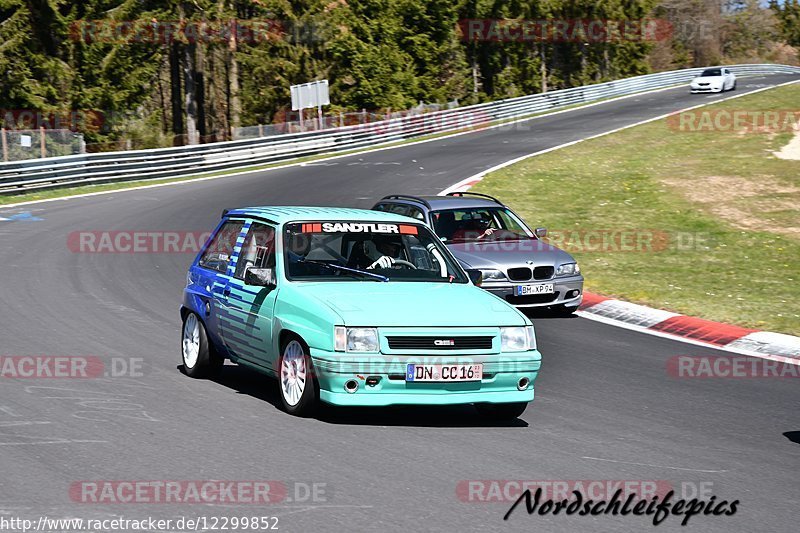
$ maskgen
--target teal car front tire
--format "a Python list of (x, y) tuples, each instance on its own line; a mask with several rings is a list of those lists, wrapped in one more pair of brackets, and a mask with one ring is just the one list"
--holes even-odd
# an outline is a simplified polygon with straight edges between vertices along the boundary
[(313, 372), (313, 368), (307, 345), (297, 336), (287, 336), (282, 345), (278, 376), (279, 393), (283, 408), (287, 413), (301, 417), (311, 416), (317, 411), (319, 403), (318, 385)]
[(195, 313), (189, 312), (184, 317), (182, 329), (182, 357), (184, 369), (187, 375), (193, 378), (204, 378), (217, 374), (224, 364), (224, 360), (216, 355), (209, 343), (204, 324)]

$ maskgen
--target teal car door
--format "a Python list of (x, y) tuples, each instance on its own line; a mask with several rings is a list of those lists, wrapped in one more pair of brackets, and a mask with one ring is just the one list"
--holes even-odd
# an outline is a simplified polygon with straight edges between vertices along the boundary
[(229, 280), (225, 290), (227, 319), (222, 323), (222, 334), (225, 343), (232, 356), (272, 370), (275, 357), (272, 340), (272, 329), (274, 308), (278, 287), (266, 287), (248, 284), (245, 279), (247, 270), (251, 268), (275, 268), (275, 238), (276, 232), (273, 226), (259, 222), (250, 222), (245, 224), (245, 233), (234, 251), (229, 273)]

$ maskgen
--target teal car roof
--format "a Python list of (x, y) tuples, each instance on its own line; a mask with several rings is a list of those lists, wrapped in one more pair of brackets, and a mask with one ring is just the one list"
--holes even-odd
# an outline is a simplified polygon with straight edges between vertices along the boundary
[(349, 208), (330, 207), (296, 206), (261, 206), (232, 209), (227, 212), (226, 217), (255, 217), (270, 220), (279, 224), (297, 221), (363, 221), (416, 223), (420, 221), (398, 214), (369, 210)]

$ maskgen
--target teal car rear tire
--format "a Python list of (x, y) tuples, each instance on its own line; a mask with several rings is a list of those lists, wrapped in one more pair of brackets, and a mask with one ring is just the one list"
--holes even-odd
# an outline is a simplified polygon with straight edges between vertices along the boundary
[(278, 381), (279, 393), (284, 410), (290, 414), (301, 417), (309, 417), (316, 413), (319, 406), (319, 391), (307, 345), (298, 336), (290, 335), (285, 338), (281, 345), (281, 355), (278, 366)]
[(522, 415), (528, 406), (528, 402), (517, 402), (515, 403), (505, 403), (497, 404), (481, 403), (475, 404), (475, 407), (482, 416), (488, 419), (497, 420), (513, 420)]
[(224, 360), (218, 356), (210, 345), (204, 325), (195, 313), (188, 312), (183, 319), (181, 348), (184, 371), (187, 375), (194, 378), (204, 378), (218, 374), (224, 364)]

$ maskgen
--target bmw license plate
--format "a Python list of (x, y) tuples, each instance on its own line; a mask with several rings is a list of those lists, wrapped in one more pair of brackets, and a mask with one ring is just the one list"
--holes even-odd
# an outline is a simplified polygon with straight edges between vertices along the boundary
[(406, 382), (447, 382), (480, 381), (482, 378), (482, 364), (429, 365), (425, 364), (407, 364)]
[(515, 286), (515, 295), (518, 296), (530, 295), (543, 294), (552, 294), (554, 291), (554, 283), (544, 283), (546, 284), (541, 284), (519, 285)]

